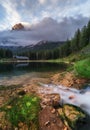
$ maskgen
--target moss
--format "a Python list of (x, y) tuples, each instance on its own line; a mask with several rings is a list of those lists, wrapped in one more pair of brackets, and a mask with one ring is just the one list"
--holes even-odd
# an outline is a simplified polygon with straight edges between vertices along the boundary
[(9, 123), (10, 121), (13, 126), (17, 126), (18, 128), (18, 124), (22, 122), (23, 123), (27, 125), (28, 125), (29, 128), (32, 129), (32, 127), (37, 130), (38, 128), (38, 115), (40, 108), (40, 104), (39, 106), (40, 99), (36, 96), (32, 95), (28, 96), (30, 95), (26, 95), (24, 96), (19, 98), (15, 98), (13, 101), (9, 102), (10, 103), (6, 106), (5, 107), (3, 110), (6, 111), (6, 119), (8, 119)]
[(85, 117), (86, 119), (86, 115), (80, 108), (73, 105), (67, 104), (66, 103), (63, 107), (64, 117), (65, 115), (66, 120), (71, 128), (75, 129), (75, 130), (79, 129), (77, 127), (80, 122), (83, 123), (84, 120), (86, 120)]

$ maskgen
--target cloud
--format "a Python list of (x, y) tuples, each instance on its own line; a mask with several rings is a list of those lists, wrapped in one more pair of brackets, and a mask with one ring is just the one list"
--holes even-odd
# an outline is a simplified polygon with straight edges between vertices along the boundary
[(68, 18), (66, 17), (65, 16), (61, 22), (56, 21), (56, 20), (49, 17), (45, 18), (40, 22), (36, 24), (32, 25), (31, 29), (34, 30), (35, 30), (35, 35), (40, 41), (40, 39), (43, 40), (59, 41), (63, 41), (67, 39), (67, 38), (71, 38), (74, 34), (77, 29), (77, 28), (81, 28), (87, 23), (89, 19), (86, 17), (82, 17), (84, 16), (81, 15), (77, 16), (77, 18), (70, 17)]
[(48, 0), (38, 0), (40, 4), (46, 4), (44, 3)]
[(86, 17), (82, 17), (84, 16), (80, 15), (78, 16), (76, 17), (78, 18), (68, 17), (70, 18), (64, 17), (61, 22), (58, 22), (57, 20), (50, 18), (52, 17), (47, 17), (40, 21), (40, 22), (32, 24), (32, 25), (27, 23), (23, 23), (26, 29), (26, 31), (12, 31), (4, 32), (0, 33), (0, 44), (2, 44), (2, 41), (6, 39), (6, 41), (9, 41), (5, 43), (9, 45), (21, 45), (19, 46), (24, 45), (22, 46), (36, 44), (38, 42), (42, 40), (55, 41), (64, 41), (68, 39), (66, 38), (71, 38), (74, 34), (77, 29), (78, 28), (82, 28), (86, 23), (87, 25), (87, 23), (89, 19)]
[(9, 0), (4, 0), (6, 1), (2, 1), (1, 3), (5, 10), (6, 11), (4, 23), (2, 26), (5, 26), (6, 24), (6, 27), (10, 27), (16, 23), (21, 21), (21, 18), (18, 12), (17, 11), (16, 6), (17, 8), (17, 3), (13, 3), (13, 1)]
[(2, 19), (0, 16), (2, 22), (0, 22), (3, 25), (0, 25), (1, 28), (0, 29), (1, 31), (4, 28), (9, 28), (13, 25), (21, 21), (30, 22), (31, 24), (34, 23), (38, 22), (45, 17), (52, 17), (52, 18), (57, 20), (58, 22), (62, 21), (64, 17), (71, 17), (75, 18), (79, 15), (81, 15), (85, 17), (90, 17), (90, 0), (18, 0), (0, 0), (0, 3), (2, 7), (3, 7), (5, 11), (4, 11), (0, 8), (1, 15), (3, 11), (5, 13), (2, 15)]

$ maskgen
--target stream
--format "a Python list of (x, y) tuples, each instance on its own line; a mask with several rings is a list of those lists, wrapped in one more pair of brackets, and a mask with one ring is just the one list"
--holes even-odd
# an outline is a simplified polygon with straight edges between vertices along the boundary
[(44, 89), (41, 90), (40, 93), (48, 93), (46, 94), (56, 93), (60, 94), (61, 99), (60, 103), (63, 104), (68, 104), (66, 103), (71, 104), (72, 104), (77, 106), (84, 110), (86, 112), (90, 115), (90, 86), (87, 86), (86, 88), (79, 90), (78, 90), (74, 88), (68, 88), (64, 86), (59, 85), (47, 84), (40, 83), (42, 87), (43, 85)]

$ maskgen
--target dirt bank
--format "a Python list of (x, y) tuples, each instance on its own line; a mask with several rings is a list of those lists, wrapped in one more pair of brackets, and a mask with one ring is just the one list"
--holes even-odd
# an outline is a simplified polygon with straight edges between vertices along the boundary
[(89, 82), (90, 84), (90, 80), (88, 79), (82, 78), (77, 76), (72, 72), (65, 72), (61, 73), (58, 73), (51, 77), (52, 82), (53, 84), (62, 85), (68, 87), (73, 87), (77, 89), (79, 89), (88, 84)]

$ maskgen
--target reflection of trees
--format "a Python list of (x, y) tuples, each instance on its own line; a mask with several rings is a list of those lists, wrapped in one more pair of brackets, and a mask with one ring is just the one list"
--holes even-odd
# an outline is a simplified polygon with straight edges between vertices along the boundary
[(13, 71), (13, 64), (9, 63), (4, 63), (6, 64), (0, 64), (0, 72), (6, 72)]
[(44, 72), (47, 71), (45, 72), (51, 71), (62, 70), (66, 68), (66, 64), (62, 63), (47, 63), (43, 62), (45, 63), (41, 62), (33, 62), (27, 63), (29, 62), (25, 63), (6, 63), (0, 64), (0, 72), (6, 72), (17, 71), (21, 71), (25, 70), (27, 72)]

